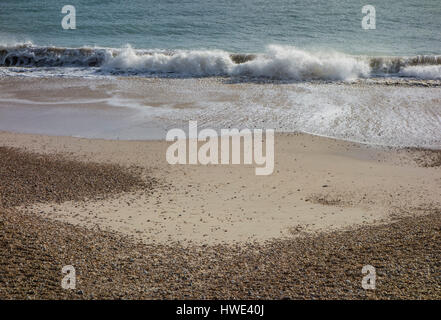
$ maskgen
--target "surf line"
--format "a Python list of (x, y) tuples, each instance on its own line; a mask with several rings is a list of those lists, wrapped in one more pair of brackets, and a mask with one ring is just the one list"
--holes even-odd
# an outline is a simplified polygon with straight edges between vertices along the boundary
[[(204, 165), (213, 164), (220, 164), (224, 165), (239, 164), (243, 163), (248, 165), (255, 164), (255, 175), (269, 175), (273, 173), (274, 169), (274, 129), (265, 129), (265, 136), (262, 129), (241, 129), (220, 129), (220, 137), (216, 130), (208, 128), (201, 130), (198, 134), (197, 121), (189, 121), (188, 139), (185, 131), (179, 128), (175, 128), (168, 131), (166, 137), (166, 141), (175, 141), (167, 148), (166, 155), (166, 159), (169, 164), (200, 164)], [(199, 142), (204, 142), (201, 146)]]

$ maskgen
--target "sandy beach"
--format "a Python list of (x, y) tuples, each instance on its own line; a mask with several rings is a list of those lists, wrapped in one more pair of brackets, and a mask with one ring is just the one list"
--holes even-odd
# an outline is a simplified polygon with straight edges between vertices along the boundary
[[(99, 140), (0, 132), (1, 167), (2, 253), (2, 287), (0, 294), (3, 298), (219, 298), (268, 299), (295, 298), (420, 298), (439, 299), (441, 295), (439, 265), (441, 189), (440, 151), (382, 148), (302, 134), (277, 134), (275, 140), (275, 169), (271, 176), (256, 176), (251, 165), (170, 165), (165, 160), (167, 141), (129, 141)], [(59, 267), (65, 264), (77, 265), (80, 271), (78, 290), (68, 293), (58, 287)], [(361, 289), (362, 265), (375, 265), (378, 275), (376, 291)]]
[[(169, 300), (142, 303), (143, 312), (186, 317), (265, 316), (275, 318), (275, 313), (298, 312), (298, 303), (278, 300), (441, 300), (441, 32), (441, 2), (436, 0), (342, 1), (279, 0), (267, 1), (162, 1), (148, 0), (116, 1), (27, 1), (2, 0), (0, 6), (0, 300)], [(310, 311), (321, 310), (302, 303)]]

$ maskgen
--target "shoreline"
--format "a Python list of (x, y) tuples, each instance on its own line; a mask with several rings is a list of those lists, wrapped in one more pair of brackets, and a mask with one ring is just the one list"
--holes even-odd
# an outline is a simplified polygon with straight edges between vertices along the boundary
[(9, 131), (60, 136), (73, 136), (93, 139), (102, 138), (110, 140), (130, 140), (165, 139), (167, 131), (176, 128), (188, 131), (188, 122), (197, 120), (201, 129), (209, 128), (218, 131), (227, 128), (272, 129), (280, 133), (302, 132), (347, 141), (373, 145), (402, 147), (409, 146), (437, 149), (441, 148), (441, 138), (439, 124), (439, 110), (440, 92), (436, 87), (372, 85), (365, 81), (349, 83), (300, 83), (286, 84), (228, 83), (219, 78), (186, 79), (138, 78), (129, 77), (111, 80), (31, 78), (25, 79), (0, 79), (0, 129)]
[(23, 2), (3, 0), (0, 6), (0, 111), (0, 300), (171, 300), (153, 304), (161, 314), (220, 317), (233, 315), (270, 316), (276, 311), (296, 312), (286, 302), (280, 309), (276, 300), (441, 300), (441, 14), (440, 0), (374, 2), (367, 4), (355, 1), (246, 1), (163, 1), (99, 2), (75, 1), (66, 5), (54, 0), (34, 1), (30, 7)]

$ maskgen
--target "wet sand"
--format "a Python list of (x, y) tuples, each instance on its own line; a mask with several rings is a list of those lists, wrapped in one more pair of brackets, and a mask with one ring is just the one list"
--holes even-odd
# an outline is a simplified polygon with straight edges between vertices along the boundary
[(438, 87), (441, 82), (425, 81), (372, 79), (349, 82), (295, 82), (236, 80), (221, 77), (180, 79), (127, 77), (102, 79), (64, 78), (0, 78), (0, 129), (6, 131), (49, 135), (120, 140), (164, 140), (167, 132), (173, 128), (188, 129), (188, 121), (197, 119), (199, 128), (207, 128), (218, 130), (225, 128), (274, 129), (278, 132), (301, 132), (376, 145), (397, 146), (416, 146), (428, 148), (437, 148), (441, 145), (440, 114), (441, 92)]

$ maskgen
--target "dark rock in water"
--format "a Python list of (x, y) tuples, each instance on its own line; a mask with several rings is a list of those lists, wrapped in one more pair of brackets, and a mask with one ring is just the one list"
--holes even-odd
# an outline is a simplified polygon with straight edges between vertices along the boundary
[(239, 64), (247, 62), (255, 59), (256, 57), (256, 55), (250, 54), (231, 54), (230, 57), (234, 63)]

